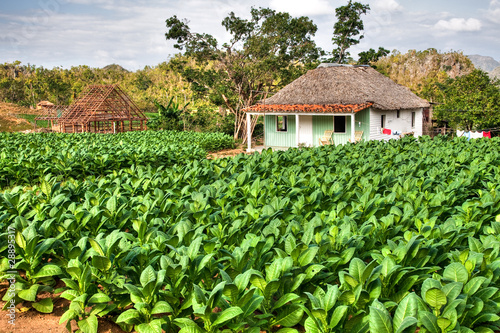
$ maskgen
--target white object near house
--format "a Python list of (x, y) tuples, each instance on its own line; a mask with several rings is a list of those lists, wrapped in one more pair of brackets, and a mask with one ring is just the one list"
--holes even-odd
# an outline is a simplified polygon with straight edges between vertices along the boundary
[[(355, 136), (359, 135), (362, 140), (387, 140), (398, 137), (402, 134), (410, 134), (420, 137), (423, 133), (424, 111), (430, 107), (429, 103), (412, 93), (409, 89), (398, 84), (368, 66), (355, 66), (332, 64), (322, 64), (317, 69), (311, 70), (285, 87), (273, 96), (244, 110), (247, 115), (247, 124), (250, 124), (251, 116), (264, 116), (265, 147), (276, 147), (318, 146), (326, 131), (331, 131), (333, 144), (344, 144), (348, 142), (355, 142)], [(247, 127), (248, 147), (247, 151), (251, 151), (251, 130)]]

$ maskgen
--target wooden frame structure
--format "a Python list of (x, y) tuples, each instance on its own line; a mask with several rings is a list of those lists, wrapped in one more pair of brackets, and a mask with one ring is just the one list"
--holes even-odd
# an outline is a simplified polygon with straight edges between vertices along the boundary
[(40, 115), (34, 119), (35, 123), (35, 130), (37, 126), (37, 121), (42, 120), (47, 120), (50, 128), (54, 130), (59, 131), (58, 122), (65, 112), (67, 112), (70, 106), (55, 105), (47, 105), (40, 109), (41, 111)]
[(147, 118), (144, 114), (129, 97), (127, 94), (122, 91), (118, 85), (91, 85), (82, 93), (80, 98), (74, 102), (62, 116), (58, 118), (58, 126), (60, 132), (71, 133), (81, 132), (110, 133), (145, 130), (146, 126)]

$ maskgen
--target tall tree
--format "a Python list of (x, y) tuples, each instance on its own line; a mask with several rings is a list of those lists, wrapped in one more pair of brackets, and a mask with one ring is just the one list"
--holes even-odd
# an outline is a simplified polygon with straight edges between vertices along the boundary
[(364, 26), (361, 16), (362, 14), (366, 14), (370, 9), (369, 5), (362, 4), (358, 2), (353, 2), (350, 0), (346, 6), (341, 6), (336, 9), (336, 13), (337, 21), (334, 25), (334, 32), (332, 40), (336, 48), (332, 51), (333, 61), (340, 63), (345, 63), (350, 54), (347, 51), (351, 46), (359, 44), (360, 40), (365, 37), (362, 33)]
[(442, 93), (444, 102), (434, 108), (434, 115), (438, 121), (447, 121), (454, 128), (469, 130), (478, 130), (500, 126), (500, 85), (499, 81), (491, 80), (487, 73), (480, 70), (475, 70), (469, 74), (448, 80), (443, 84), (437, 84), (439, 89)]
[(290, 82), (317, 64), (317, 60), (323, 52), (316, 45), (312, 38), (317, 30), (316, 25), (307, 17), (294, 18), (287, 13), (277, 12), (267, 8), (251, 8), (251, 19), (247, 20), (237, 17), (232, 11), (221, 23), (232, 37), (228, 43), (220, 44), (211, 34), (191, 32), (187, 21), (178, 19), (175, 15), (166, 20), (167, 31), (166, 39), (176, 41), (175, 47), (180, 50), (185, 50), (185, 55), (194, 57), (197, 61), (197, 66), (190, 66), (186, 63), (181, 63), (179, 67), (184, 77), (192, 83), (193, 90), (200, 94), (205, 94), (217, 105), (226, 107), (235, 117), (235, 138), (241, 137), (245, 139), (245, 116), (241, 110), (252, 105), (257, 101), (266, 97), (268, 93)]

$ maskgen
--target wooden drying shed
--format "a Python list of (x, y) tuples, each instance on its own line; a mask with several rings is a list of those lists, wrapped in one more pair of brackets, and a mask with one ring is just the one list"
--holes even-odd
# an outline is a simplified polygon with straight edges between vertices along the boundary
[(55, 105), (51, 103), (53, 105), (47, 105), (43, 106), (40, 110), (40, 114), (34, 119), (35, 123), (35, 129), (37, 126), (37, 121), (44, 120), (48, 121), (49, 126), (52, 130), (59, 131), (58, 123), (60, 118), (62, 117), (65, 112), (67, 112), (70, 106)]
[(58, 120), (59, 131), (67, 133), (85, 132), (104, 133), (112, 133), (143, 130), (147, 129), (146, 124), (147, 118), (144, 114), (121, 88), (117, 85), (91, 85), (80, 95), (81, 97), (72, 104), (62, 115)]

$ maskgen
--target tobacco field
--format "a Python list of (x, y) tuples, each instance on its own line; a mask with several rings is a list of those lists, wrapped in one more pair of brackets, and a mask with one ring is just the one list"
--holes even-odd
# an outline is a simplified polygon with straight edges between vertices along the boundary
[[(0, 192), (0, 276), (5, 280), (8, 270), (18, 270), (15, 301), (42, 313), (52, 311), (54, 300), (37, 296), (48, 291), (72, 302), (60, 321), (63, 326), (75, 321), (81, 332), (98, 332), (98, 317), (116, 322), (126, 331), (199, 333), (204, 332), (354, 332), (432, 332), (494, 332), (500, 330), (500, 139), (404, 138), (398, 141), (362, 143), (259, 153), (215, 160), (199, 159), (198, 147), (174, 150), (168, 162), (154, 160), (155, 149), (137, 148), (137, 163), (110, 161), (114, 166), (95, 170), (85, 162), (70, 164), (66, 168), (80, 168), (74, 173), (56, 173), (57, 157), (39, 157), (44, 164), (35, 161), (31, 167), (21, 153), (13, 163), (26, 162), (26, 176), (14, 178), (16, 184), (30, 183), (30, 188), (4, 182), (15, 168), (1, 155), (3, 184), (11, 186)], [(95, 144), (118, 158), (123, 155), (116, 141)], [(8, 231), (15, 230), (15, 261), (9, 259)], [(4, 137), (15, 146), (19, 137), (3, 135), (1, 144), (5, 147)], [(60, 138), (42, 135), (40, 143)], [(65, 287), (53, 289), (60, 279)], [(90, 177), (74, 176), (85, 171)], [(140, 133), (133, 140), (141, 143)], [(23, 149), (37, 149), (26, 144)]]

